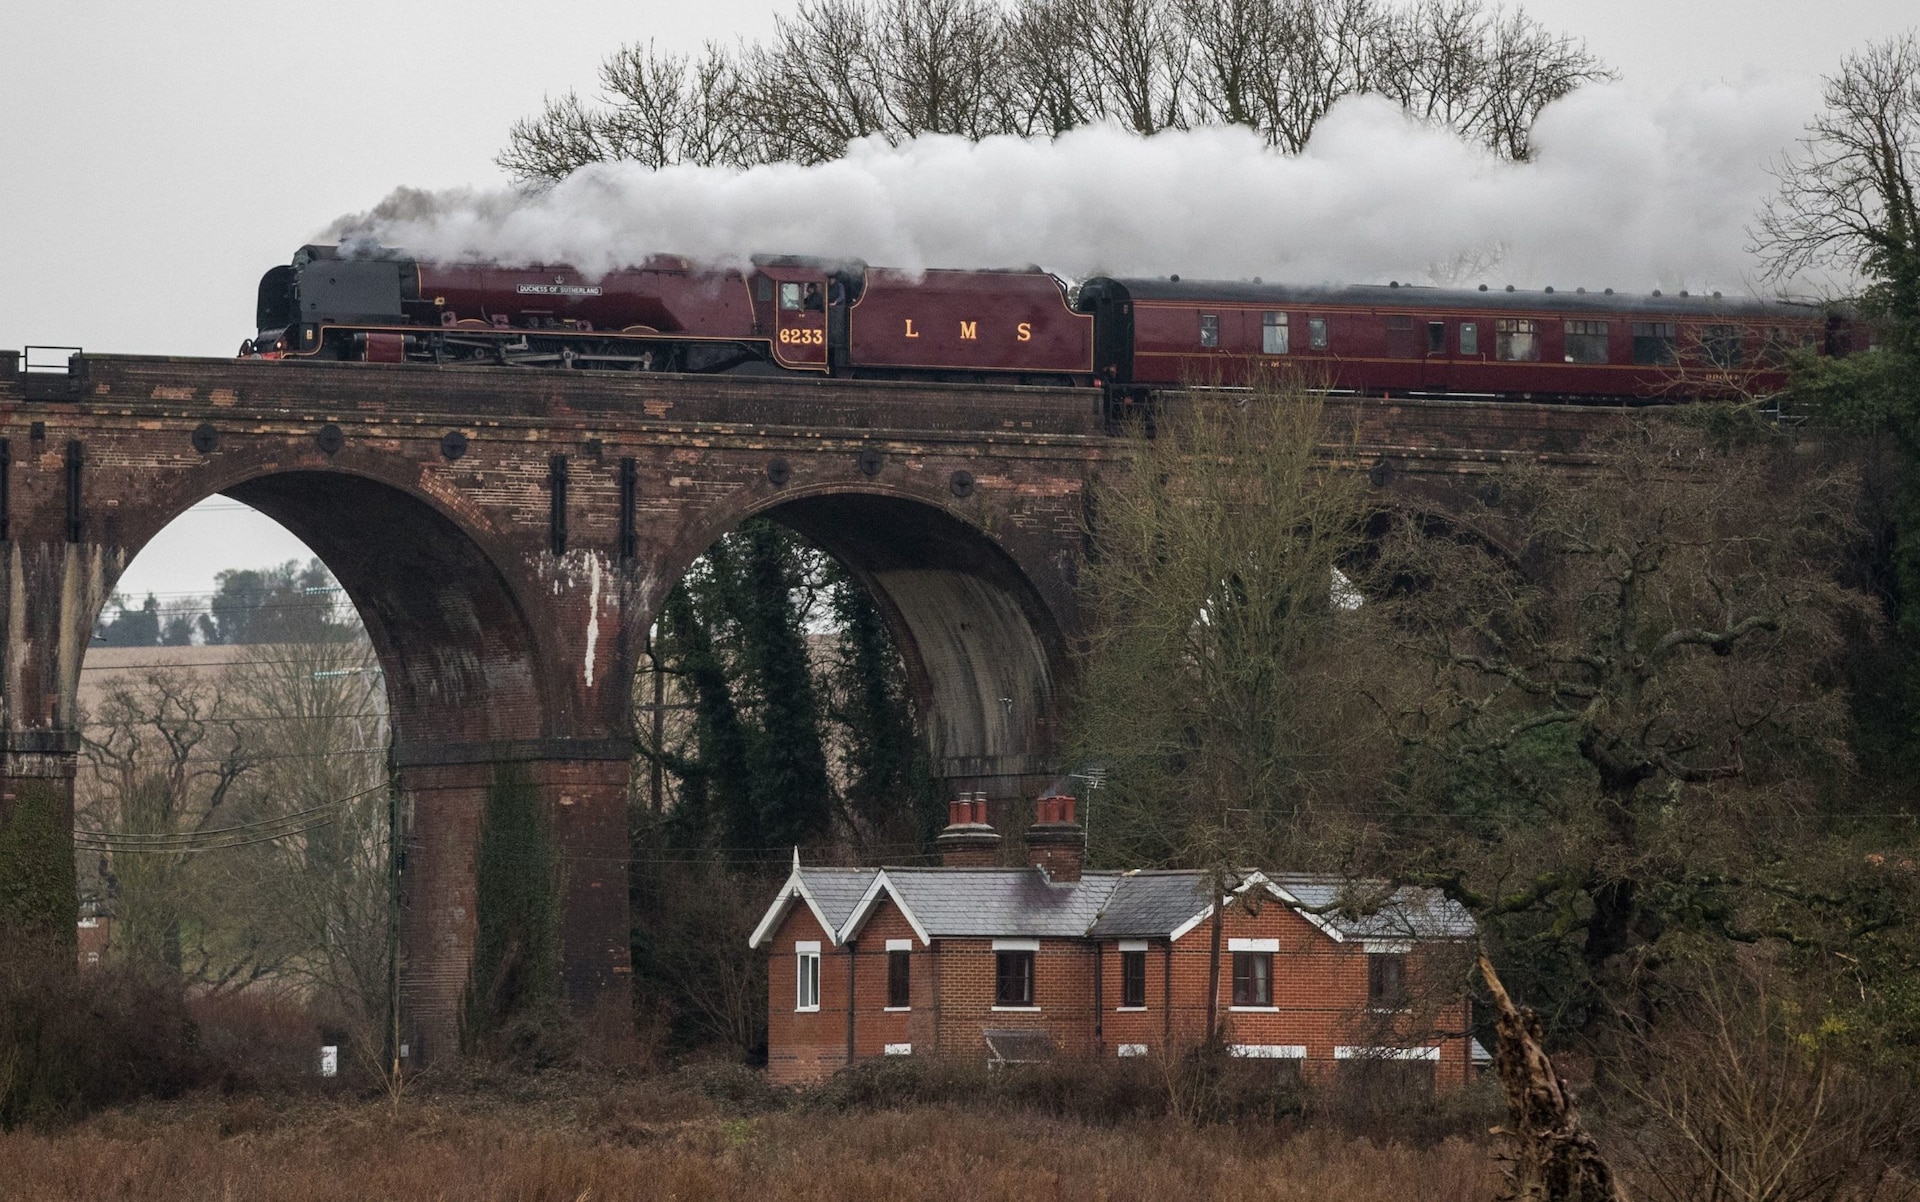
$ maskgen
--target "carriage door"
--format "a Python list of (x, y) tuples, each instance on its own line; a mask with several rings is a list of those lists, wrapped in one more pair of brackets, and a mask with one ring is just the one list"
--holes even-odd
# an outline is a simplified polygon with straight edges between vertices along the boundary
[(776, 362), (785, 367), (819, 370), (826, 370), (828, 345), (827, 330), (828, 281), (823, 274), (802, 269), (772, 269), (767, 274), (773, 279), (776, 305), (773, 346)]
[(1452, 363), (1449, 322), (1434, 318), (1416, 319), (1416, 337), (1420, 340), (1423, 361), (1422, 384), (1424, 390), (1445, 393), (1450, 388)]

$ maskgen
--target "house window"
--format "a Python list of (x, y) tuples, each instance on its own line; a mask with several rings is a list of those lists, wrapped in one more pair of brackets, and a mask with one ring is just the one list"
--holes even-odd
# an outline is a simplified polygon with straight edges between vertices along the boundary
[(1121, 951), (1121, 1006), (1131, 1008), (1144, 1008), (1146, 1004), (1146, 951)]
[(1497, 319), (1496, 323), (1495, 358), (1504, 361), (1533, 361), (1539, 358), (1537, 323), (1529, 319)]
[(1287, 354), (1289, 349), (1288, 333), (1288, 315), (1283, 312), (1267, 312), (1263, 314), (1262, 331), (1262, 353), (1272, 355)]
[(1368, 992), (1369, 1006), (1376, 1009), (1400, 1009), (1406, 1006), (1406, 956), (1399, 953), (1371, 953), (1368, 957), (1369, 979)]
[(1328, 326), (1327, 319), (1322, 317), (1309, 318), (1309, 340), (1311, 349), (1320, 350), (1326, 349), (1328, 345)]
[(903, 950), (889, 950), (887, 954), (888, 960), (888, 978), (887, 1007), (891, 1009), (904, 1009), (910, 1006), (910, 986), (911, 952)]
[(1571, 321), (1564, 322), (1564, 360), (1569, 363), (1592, 364), (1603, 364), (1608, 362), (1608, 323), (1603, 321)]
[(1703, 351), (1707, 362), (1713, 366), (1723, 368), (1737, 368), (1743, 364), (1743, 333), (1740, 327), (1729, 325), (1709, 325), (1702, 328), (1701, 337)]
[(1219, 346), (1219, 317), (1214, 314), (1200, 314), (1200, 345), (1205, 348), (1215, 348)]
[(803, 295), (802, 285), (797, 282), (782, 282), (780, 286), (780, 309), (790, 311), (797, 311), (802, 307)]
[(1463, 356), (1476, 356), (1480, 353), (1478, 349), (1478, 325), (1474, 322), (1462, 322), (1459, 327), (1459, 353)]
[(803, 1012), (819, 1011), (820, 1005), (820, 944), (816, 942), (801, 942), (796, 944), (797, 976), (796, 1010)]
[(1034, 952), (1029, 950), (1007, 951), (996, 951), (996, 985), (995, 1004), (1001, 1006), (1033, 1006)]
[(1675, 323), (1663, 322), (1635, 322), (1631, 324), (1632, 344), (1632, 361), (1639, 365), (1670, 365), (1676, 362), (1677, 327)]
[(1441, 321), (1429, 321), (1427, 325), (1427, 354), (1432, 355), (1441, 355), (1445, 353), (1445, 323)]
[(1413, 322), (1411, 315), (1388, 315), (1384, 319), (1385, 355), (1391, 358), (1415, 358)]
[(1236, 1006), (1272, 1006), (1272, 954), (1265, 952), (1234, 952), (1233, 957), (1232, 1004)]

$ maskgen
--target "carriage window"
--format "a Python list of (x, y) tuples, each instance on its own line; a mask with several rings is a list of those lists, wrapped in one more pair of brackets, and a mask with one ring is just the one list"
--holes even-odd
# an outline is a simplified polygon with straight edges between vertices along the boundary
[(1413, 328), (1413, 318), (1408, 315), (1389, 315), (1384, 318), (1385, 352), (1388, 358), (1415, 358)]
[(1564, 358), (1567, 363), (1600, 364), (1608, 363), (1608, 323), (1601, 321), (1566, 321), (1564, 338), (1565, 348)]
[(1309, 319), (1309, 340), (1311, 349), (1320, 350), (1326, 349), (1328, 344), (1327, 329), (1327, 319), (1318, 317)]
[(1814, 331), (1809, 327), (1771, 327), (1766, 331), (1764, 344), (1760, 353), (1762, 361), (1775, 366), (1789, 362), (1794, 352), (1810, 350), (1815, 346)]
[(1262, 353), (1273, 355), (1285, 354), (1289, 351), (1288, 338), (1288, 315), (1283, 312), (1268, 312), (1263, 315), (1262, 336)]
[(1743, 335), (1740, 327), (1728, 325), (1710, 325), (1702, 328), (1701, 337), (1703, 352), (1708, 362), (1714, 366), (1724, 368), (1735, 368), (1741, 366), (1743, 359)]
[(1214, 314), (1200, 314), (1200, 346), (1210, 348), (1219, 346), (1219, 317)]
[(1676, 360), (1675, 348), (1677, 337), (1677, 327), (1675, 323), (1663, 322), (1634, 322), (1631, 327), (1633, 363), (1640, 365), (1672, 365)]
[(781, 310), (796, 311), (801, 308), (803, 295), (802, 285), (797, 282), (781, 282), (780, 287), (780, 306)]
[(1535, 361), (1540, 356), (1536, 321), (1528, 319), (1498, 319), (1496, 323), (1495, 358), (1504, 361)]
[(1477, 323), (1471, 322), (1462, 322), (1459, 328), (1459, 353), (1464, 356), (1475, 356), (1479, 354), (1478, 347), (1478, 330)]
[(1427, 323), (1427, 353), (1431, 355), (1445, 354), (1445, 323), (1441, 321), (1432, 321)]

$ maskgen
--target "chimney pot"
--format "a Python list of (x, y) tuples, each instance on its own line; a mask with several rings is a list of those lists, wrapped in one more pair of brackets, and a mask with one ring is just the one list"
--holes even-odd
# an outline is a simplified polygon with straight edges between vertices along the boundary
[(1074, 822), (1074, 798), (1058, 795), (1039, 799), (1036, 804), (1036, 821), (1029, 830), (1027, 840), (1032, 863), (1046, 872), (1051, 882), (1079, 882), (1083, 871), (1086, 847), (1085, 830)]
[(935, 840), (944, 867), (992, 867), (997, 861), (1001, 837), (988, 826), (988, 808), (984, 793), (969, 793), (950, 803), (950, 826)]

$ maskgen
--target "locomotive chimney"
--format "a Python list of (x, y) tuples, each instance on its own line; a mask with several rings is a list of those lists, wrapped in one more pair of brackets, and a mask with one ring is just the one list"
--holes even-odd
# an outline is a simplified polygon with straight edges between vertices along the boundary
[(1050, 880), (1059, 883), (1077, 882), (1081, 879), (1086, 851), (1086, 832), (1075, 820), (1076, 799), (1070, 795), (1054, 795), (1039, 799), (1036, 805), (1036, 820), (1027, 833), (1027, 842), (1031, 862), (1045, 872)]
[(950, 803), (950, 823), (935, 840), (944, 867), (992, 867), (997, 861), (1001, 837), (989, 823), (987, 801), (984, 793), (964, 794)]

